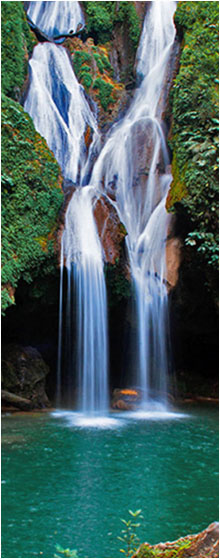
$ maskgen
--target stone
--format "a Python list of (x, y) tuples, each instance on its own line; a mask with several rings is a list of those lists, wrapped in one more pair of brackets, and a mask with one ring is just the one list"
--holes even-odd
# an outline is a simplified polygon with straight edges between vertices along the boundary
[(192, 557), (199, 559), (200, 558), (219, 558), (219, 522), (213, 522), (203, 531), (195, 535), (190, 535), (180, 538), (176, 541), (157, 544), (153, 546), (147, 543), (142, 544), (133, 556), (137, 558), (154, 556), (161, 557), (181, 557), (185, 558)]
[(126, 389), (116, 389), (113, 391), (112, 406), (113, 409), (125, 410), (127, 411), (136, 409), (137, 405), (140, 400), (141, 396), (140, 397), (140, 392), (134, 389), (130, 389), (128, 388)]
[(104, 195), (97, 199), (94, 209), (94, 214), (100, 239), (103, 247), (104, 255), (105, 262), (112, 264), (116, 264), (116, 260), (120, 258), (120, 252), (121, 244), (126, 234), (126, 231), (122, 223), (121, 223), (117, 213), (114, 207)]
[(33, 407), (31, 400), (26, 399), (16, 395), (10, 392), (3, 390), (1, 390), (1, 398), (3, 406), (8, 406), (15, 408), (21, 409), (22, 411), (26, 410), (28, 411), (32, 409)]
[(179, 268), (181, 263), (182, 257), (182, 244), (179, 238), (175, 237), (167, 240), (166, 247), (166, 279), (168, 292), (175, 287), (178, 281), (179, 275)]
[(25, 347), (13, 344), (10, 344), (2, 348), (2, 379), (3, 401), (8, 404), (23, 410), (49, 407), (50, 405), (48, 398), (45, 391), (45, 380), (50, 368), (46, 365), (37, 349), (29, 346)]
[(123, 400), (120, 399), (118, 400), (112, 404), (113, 409), (117, 409), (121, 410), (128, 411), (133, 409), (133, 407), (134, 406), (130, 405)]

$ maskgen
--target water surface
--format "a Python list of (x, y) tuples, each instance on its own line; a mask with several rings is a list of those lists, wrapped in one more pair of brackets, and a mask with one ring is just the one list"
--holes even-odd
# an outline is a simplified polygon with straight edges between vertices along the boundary
[(142, 541), (147, 540), (153, 543), (163, 540), (171, 540), (183, 535), (201, 530), (218, 517), (218, 421), (216, 408), (200, 408), (184, 409), (182, 414), (174, 416), (135, 417), (121, 413), (111, 416), (111, 421), (93, 426), (80, 420), (76, 414), (59, 414), (9, 415), (4, 417), (2, 423), (2, 557), (54, 557), (56, 543), (77, 550), (79, 557), (120, 557), (118, 536), (123, 526), (120, 519), (128, 517), (128, 509), (135, 510), (141, 508), (144, 518), (139, 534)]

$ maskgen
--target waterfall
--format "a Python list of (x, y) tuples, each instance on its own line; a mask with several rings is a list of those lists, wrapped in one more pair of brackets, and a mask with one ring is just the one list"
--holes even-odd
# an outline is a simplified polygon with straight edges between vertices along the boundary
[(77, 361), (79, 396), (79, 407), (83, 412), (92, 414), (96, 412), (105, 413), (108, 408), (108, 382), (107, 377), (108, 367), (107, 358), (108, 354), (107, 341), (107, 311), (106, 292), (103, 268), (103, 262), (101, 246), (93, 214), (93, 203), (95, 192), (93, 187), (88, 186), (77, 190), (72, 198), (67, 210), (65, 228), (63, 238), (67, 272), (69, 277), (68, 284), (73, 280), (73, 287), (76, 292), (76, 300), (77, 345)]
[[(165, 206), (167, 195), (172, 178), (168, 169), (169, 160), (164, 133), (160, 121), (163, 105), (161, 95), (166, 78), (166, 70), (175, 36), (175, 30), (173, 19), (176, 3), (153, 1), (146, 15), (137, 56), (137, 73), (141, 82), (125, 118), (114, 126), (94, 167), (91, 179), (92, 184), (101, 189), (104, 181), (105, 192), (115, 199), (114, 204), (127, 231), (127, 247), (135, 293), (136, 312), (138, 326), (137, 330), (136, 351), (137, 360), (134, 373), (134, 382), (141, 389), (143, 406), (150, 405), (152, 400), (166, 401), (166, 383), (168, 367), (168, 302), (165, 281), (166, 259), (165, 255), (169, 218)], [(145, 165), (143, 173), (141, 165)]]
[(57, 35), (64, 35), (70, 33), (71, 31), (75, 32), (78, 23), (84, 23), (84, 18), (80, 7), (79, 2), (65, 1), (62, 0), (62, 3), (57, 1), (30, 1), (27, 13), (31, 21), (44, 33), (49, 37), (52, 38)]
[[(137, 321), (136, 360), (133, 382), (140, 388), (143, 406), (150, 406), (153, 401), (166, 402), (166, 383), (169, 359), (168, 344), (168, 304), (166, 284), (166, 242), (170, 219), (165, 207), (166, 199), (172, 177), (169, 172), (169, 159), (162, 122), (162, 115), (164, 108), (163, 90), (166, 80), (166, 71), (175, 35), (173, 17), (177, 2), (157, 1), (149, 3), (137, 55), (137, 72), (139, 85), (125, 117), (113, 126), (101, 151), (99, 134), (95, 117), (75, 76), (67, 53), (63, 47), (50, 43), (39, 44), (35, 49), (30, 64), (30, 85), (24, 109), (32, 116), (37, 130), (47, 141), (61, 167), (64, 177), (74, 183), (75, 189), (67, 210), (61, 250), (60, 314), (58, 360), (58, 395), (60, 399), (61, 389), (62, 357), (64, 352), (68, 365), (70, 385), (75, 369), (78, 377), (79, 395), (79, 409), (90, 414), (106, 412), (108, 407), (108, 369), (107, 310), (102, 251), (93, 212), (95, 202), (103, 190), (115, 207), (127, 231), (126, 242), (135, 295), (135, 304)], [(67, 33), (83, 20), (79, 2), (31, 2), (27, 14), (41, 30), (53, 37), (55, 33)], [(92, 141), (88, 150), (85, 144), (85, 134), (89, 126), (92, 131)], [(64, 294), (64, 267), (66, 271), (66, 294)], [(75, 318), (78, 330), (75, 335)], [(67, 334), (63, 343), (63, 331)]]
[[(68, 206), (61, 246), (59, 328), (57, 390), (57, 403), (61, 403), (62, 362), (65, 361), (65, 367), (68, 371), (67, 383), (70, 387), (69, 406), (73, 405), (71, 390), (76, 369), (78, 378), (79, 394), (78, 408), (85, 413), (106, 412), (108, 405), (108, 379), (107, 307), (102, 252), (93, 212), (95, 190), (85, 186), (89, 175), (93, 158), (100, 148), (100, 138), (95, 117), (86, 99), (83, 88), (78, 82), (73, 71), (69, 57), (64, 47), (49, 43), (36, 45), (29, 64), (30, 84), (24, 107), (33, 119), (36, 130), (45, 138), (61, 167), (64, 178), (70, 180), (77, 187)], [(31, 2), (27, 14), (39, 28), (48, 34), (68, 32), (70, 27), (75, 28), (83, 18), (78, 2)], [(89, 127), (93, 135), (89, 150), (85, 143), (85, 134)], [(67, 271), (67, 297), (64, 296), (64, 266)], [(77, 346), (77, 359), (75, 364), (74, 355)], [(66, 310), (63, 308), (66, 297)], [(77, 342), (73, 343), (76, 336)]]
[[(84, 138), (88, 125), (94, 132), (90, 152), (94, 149), (99, 137), (95, 118), (86, 100), (83, 89), (78, 82), (73, 71), (69, 57), (64, 47), (49, 43), (43, 43), (36, 46), (29, 64), (30, 85), (24, 108), (32, 118), (36, 129), (46, 140), (61, 167), (63, 175), (76, 184), (86, 175), (87, 161), (87, 149)], [(73, 5), (78, 3), (73, 1)]]

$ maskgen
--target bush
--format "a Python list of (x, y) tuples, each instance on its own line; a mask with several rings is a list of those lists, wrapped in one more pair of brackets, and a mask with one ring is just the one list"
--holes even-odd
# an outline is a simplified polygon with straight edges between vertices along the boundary
[(14, 302), (14, 291), (21, 277), (30, 284), (35, 276), (39, 274), (47, 274), (56, 268), (56, 259), (54, 249), (54, 234), (57, 227), (57, 216), (63, 200), (63, 195), (60, 187), (61, 179), (60, 169), (45, 141), (35, 130), (32, 120), (19, 104), (3, 96), (2, 101), (2, 278), (3, 290), (2, 307), (3, 311)]
[(177, 8), (175, 19), (179, 35), (183, 38), (179, 72), (175, 80), (171, 96), (173, 111), (172, 134), (170, 144), (174, 154), (173, 161), (173, 182), (169, 199), (169, 205), (177, 214), (185, 212), (189, 225), (188, 233), (185, 240), (186, 245), (191, 248), (193, 258), (197, 258), (197, 265), (202, 266), (205, 270), (210, 289), (213, 289), (213, 281), (218, 263), (218, 2), (180, 2)]
[(86, 13), (86, 23), (88, 35), (93, 37), (96, 43), (104, 43), (112, 39), (113, 32), (115, 25), (126, 25), (126, 27), (128, 38), (131, 42), (133, 48), (137, 48), (140, 35), (140, 23), (135, 9), (134, 2), (129, 1), (117, 2), (104, 1), (106, 2), (95, 1), (97, 2), (84, 2), (84, 5)]
[(23, 3), (18, 1), (2, 1), (1, 6), (1, 20), (2, 42), (2, 92), (14, 99), (18, 98), (27, 73), (28, 59), (28, 54), (32, 51), (33, 47), (36, 43), (36, 39), (30, 30), (23, 7)]

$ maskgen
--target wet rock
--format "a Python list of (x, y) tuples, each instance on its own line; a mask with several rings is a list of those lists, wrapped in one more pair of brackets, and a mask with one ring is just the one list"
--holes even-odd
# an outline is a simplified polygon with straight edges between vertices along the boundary
[(51, 406), (45, 391), (45, 380), (48, 373), (49, 369), (43, 360), (39, 352), (34, 347), (26, 347), (10, 344), (3, 348), (2, 353), (2, 379), (3, 399), (4, 402), (19, 409), (25, 410), (35, 408), (42, 408)]
[(102, 245), (106, 262), (111, 264), (115, 264), (116, 260), (120, 258), (120, 251), (121, 243), (126, 234), (126, 230), (120, 221), (117, 213), (114, 207), (109, 200), (105, 196), (101, 196), (101, 197), (97, 199), (94, 210), (94, 214), (96, 221), (98, 231), (99, 235)]
[(125, 410), (127, 411), (136, 409), (137, 405), (140, 400), (140, 394), (137, 390), (133, 389), (115, 389), (113, 392), (112, 404), (112, 408), (114, 409)]
[(199, 558), (219, 558), (219, 522), (214, 522), (204, 530), (198, 534), (194, 535), (189, 535), (172, 542), (161, 543), (153, 546), (146, 543), (142, 544), (133, 556), (134, 557), (150, 557), (154, 556), (159, 557), (182, 557), (186, 558), (190, 557)]
[(181, 253), (182, 244), (179, 238), (174, 238), (168, 239), (166, 246), (166, 278), (168, 290), (169, 291), (175, 287), (178, 281), (179, 275), (179, 268), (181, 263), (182, 257), (182, 251)]
[(17, 395), (7, 391), (3, 390), (2, 389), (1, 394), (2, 405), (9, 406), (18, 409), (30, 411), (33, 407), (31, 400), (18, 396)]

